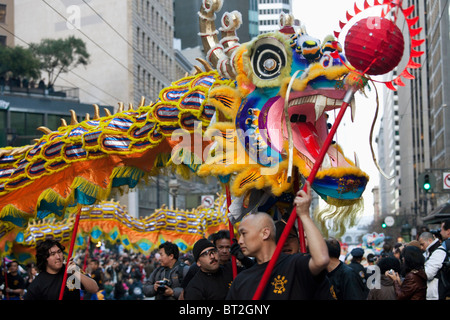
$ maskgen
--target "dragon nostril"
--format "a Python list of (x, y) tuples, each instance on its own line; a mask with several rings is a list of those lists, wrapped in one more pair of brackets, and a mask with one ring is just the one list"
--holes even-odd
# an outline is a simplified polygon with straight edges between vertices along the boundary
[(307, 119), (306, 115), (300, 114), (292, 114), (290, 118), (290, 122), (293, 123), (300, 122), (305, 123)]

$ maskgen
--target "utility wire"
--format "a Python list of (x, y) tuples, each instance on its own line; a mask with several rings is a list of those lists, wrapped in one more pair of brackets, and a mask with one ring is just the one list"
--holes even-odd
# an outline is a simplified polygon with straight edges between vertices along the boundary
[(89, 3), (84, 0), (82, 0), (96, 15), (112, 29), (118, 36), (122, 39), (135, 51), (139, 53), (139, 50), (136, 48), (125, 38), (107, 21), (103, 18), (103, 16), (96, 11)]
[[(79, 75), (72, 70), (68, 71), (70, 72), (78, 77), (87, 83), (101, 91), (117, 101), (121, 100), (117, 98), (107, 92), (88, 80)], [(31, 46), (29, 45), (31, 44), (24, 40), (20, 37), (16, 35), (12, 32), (0, 24), (0, 28), (7, 32), (8, 33), (28, 46)], [(101, 99), (97, 97), (85, 90), (81, 88), (78, 88), (81, 90), (100, 101), (102, 101)], [(69, 83), (71, 83), (69, 81), (59, 76), (61, 79)], [(76, 87), (78, 87), (76, 85), (72, 84)], [(106, 102), (105, 105), (109, 105)]]
[(130, 73), (134, 76), (134, 72), (130, 70), (130, 69), (117, 59), (113, 56), (106, 50), (80, 29), (76, 27), (73, 23), (67, 20), (67, 18), (58, 11), (45, 0), (41, 0), (68, 23), (69, 23), (77, 30), (100, 49), (124, 68)]

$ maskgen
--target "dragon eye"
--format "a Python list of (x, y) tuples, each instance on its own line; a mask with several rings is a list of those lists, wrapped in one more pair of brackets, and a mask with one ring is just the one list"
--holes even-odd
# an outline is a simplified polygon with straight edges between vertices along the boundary
[(265, 70), (270, 72), (274, 70), (277, 66), (276, 60), (271, 58), (264, 61), (263, 66)]
[(274, 79), (280, 75), (282, 69), (286, 64), (286, 59), (287, 61), (285, 50), (281, 43), (276, 40), (272, 38), (264, 38), (259, 40), (255, 46), (256, 48), (252, 56), (252, 64), (254, 73), (261, 79), (266, 80)]

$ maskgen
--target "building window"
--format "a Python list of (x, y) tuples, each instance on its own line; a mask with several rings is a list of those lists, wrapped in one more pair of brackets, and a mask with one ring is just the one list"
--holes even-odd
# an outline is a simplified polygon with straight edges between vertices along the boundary
[(8, 7), (4, 4), (0, 4), (0, 23), (5, 23), (6, 21), (6, 7)]
[(61, 125), (61, 119), (65, 119), (66, 121), (66, 123), (70, 123), (71, 119), (72, 118), (68, 115), (60, 115), (48, 114), (47, 116), (47, 120), (46, 127), (50, 128), (52, 130), (57, 130)]
[(39, 138), (42, 134), (37, 131), (37, 128), (42, 125), (44, 125), (44, 114), (34, 113), (11, 112), (11, 120), (10, 127), (13, 131), (15, 138), (12, 142), (12, 146), (21, 146), (31, 144), (33, 143), (33, 139)]

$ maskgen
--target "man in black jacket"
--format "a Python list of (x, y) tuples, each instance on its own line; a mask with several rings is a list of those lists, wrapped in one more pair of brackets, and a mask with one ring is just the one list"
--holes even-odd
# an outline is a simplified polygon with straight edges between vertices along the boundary
[(231, 266), (229, 263), (225, 264), (219, 264), (218, 251), (215, 245), (206, 239), (201, 239), (196, 242), (193, 248), (193, 254), (197, 264), (200, 269), (191, 280), (185, 289), (184, 296), (185, 300), (221, 300), (225, 299), (229, 288), (233, 280), (233, 276)]
[(336, 300), (365, 300), (366, 298), (365, 288), (361, 277), (352, 269), (341, 261), (339, 259), (341, 248), (339, 242), (335, 239), (330, 239), (326, 240), (330, 261), (327, 267), (328, 277), (331, 283)]

